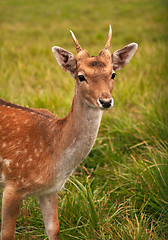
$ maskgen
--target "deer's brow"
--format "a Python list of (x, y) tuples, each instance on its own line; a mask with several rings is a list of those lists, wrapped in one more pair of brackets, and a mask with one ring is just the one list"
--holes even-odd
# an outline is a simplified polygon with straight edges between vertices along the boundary
[(93, 67), (101, 67), (101, 68), (106, 66), (106, 64), (104, 62), (100, 61), (91, 61), (88, 65), (88, 66)]

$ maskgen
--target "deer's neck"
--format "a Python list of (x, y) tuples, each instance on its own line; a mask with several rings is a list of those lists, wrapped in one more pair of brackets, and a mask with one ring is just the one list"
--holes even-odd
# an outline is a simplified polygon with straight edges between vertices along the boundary
[(73, 100), (73, 103), (70, 114), (69, 115), (67, 118), (67, 124), (72, 127), (68, 130), (71, 132), (71, 136), (75, 142), (75, 139), (79, 140), (78, 141), (87, 139), (86, 141), (91, 144), (91, 139), (94, 140), (96, 138), (100, 124), (102, 116), (102, 111), (98, 109), (88, 106), (89, 105), (85, 102), (80, 102), (79, 98), (76, 98), (76, 95)]
[(100, 124), (102, 115), (102, 111), (98, 109), (88, 106), (86, 102), (81, 101), (79, 97), (77, 91), (74, 97), (72, 106), (70, 114), (67, 116), (63, 132), (63, 140), (62, 147), (63, 151), (61, 154), (61, 159), (60, 163), (62, 164), (59, 166), (64, 168), (67, 174), (72, 172), (78, 165), (88, 154), (92, 148), (95, 142)]

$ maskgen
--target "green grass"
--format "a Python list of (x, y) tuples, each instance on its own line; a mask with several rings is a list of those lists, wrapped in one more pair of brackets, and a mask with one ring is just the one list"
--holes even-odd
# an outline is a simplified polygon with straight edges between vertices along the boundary
[[(79, 167), (59, 195), (59, 212), (61, 239), (106, 240), (110, 239), (119, 240), (143, 240), (168, 239), (168, 122), (168, 55), (167, 10), (168, 4), (166, 0), (120, 0), (116, 1), (106, 0), (79, 1), (75, 0), (56, 1), (50, 0), (42, 1), (0, 0), (0, 97), (25, 106), (47, 108), (59, 117), (67, 115), (70, 109), (74, 90), (74, 80), (66, 73), (62, 71), (56, 62), (51, 50), (52, 46), (57, 45), (75, 53), (74, 45), (69, 32), (69, 28), (75, 33), (82, 47), (87, 49), (91, 55), (96, 55), (103, 48), (107, 38), (109, 24), (112, 24), (113, 32), (112, 47), (113, 51), (131, 42), (137, 42), (139, 46), (138, 51), (125, 69), (117, 73), (113, 94), (115, 101), (115, 106), (112, 110), (105, 112), (103, 118), (96, 144), (88, 157)], [(29, 198), (23, 202), (17, 224), (16, 239), (47, 239), (38, 200), (33, 198)]]

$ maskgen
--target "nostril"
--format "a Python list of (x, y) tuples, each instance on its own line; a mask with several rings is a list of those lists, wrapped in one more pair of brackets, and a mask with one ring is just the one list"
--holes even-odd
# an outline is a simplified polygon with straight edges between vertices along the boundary
[(104, 104), (104, 100), (103, 100), (99, 98), (99, 102), (103, 105)]
[(99, 97), (99, 101), (102, 107), (104, 108), (108, 108), (112, 106), (112, 99), (105, 100), (100, 98)]

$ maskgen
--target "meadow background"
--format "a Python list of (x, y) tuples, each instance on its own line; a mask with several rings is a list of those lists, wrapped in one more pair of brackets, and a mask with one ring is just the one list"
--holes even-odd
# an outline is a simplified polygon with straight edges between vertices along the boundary
[[(139, 47), (135, 55), (127, 67), (117, 73), (114, 86), (113, 95), (116, 104), (113, 109), (104, 113), (98, 137), (95, 145), (89, 156), (76, 170), (74, 174), (59, 195), (59, 214), (61, 239), (102, 240), (110, 239), (119, 240), (131, 240), (168, 239), (168, 81), (168, 17), (167, 13), (168, 5), (168, 0), (91, 0), (82, 1), (78, 0), (31, 0), (27, 1), (21, 0), (0, 0), (0, 97), (21, 105), (40, 108), (47, 108), (59, 117), (67, 115), (70, 110), (74, 89), (74, 80), (59, 67), (51, 50), (52, 46), (57, 45), (76, 54), (74, 45), (69, 32), (69, 28), (75, 33), (82, 47), (87, 49), (91, 55), (96, 55), (104, 47), (107, 37), (109, 23), (113, 29), (113, 36), (111, 46), (112, 52), (131, 42), (137, 42)], [(16, 239), (47, 239), (44, 228), (42, 216), (37, 198), (29, 198), (23, 202), (17, 224)]]

